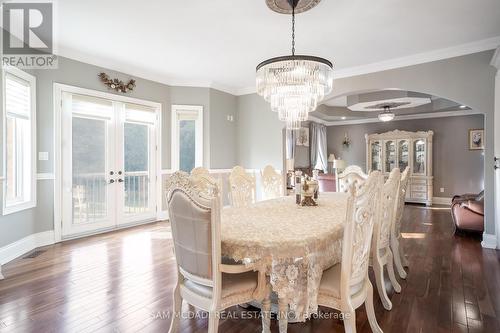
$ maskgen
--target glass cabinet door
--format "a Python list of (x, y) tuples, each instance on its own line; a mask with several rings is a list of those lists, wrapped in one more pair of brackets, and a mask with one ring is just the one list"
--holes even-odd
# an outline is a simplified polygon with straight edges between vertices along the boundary
[(416, 174), (425, 174), (426, 170), (426, 141), (423, 139), (418, 139), (414, 141), (413, 148), (414, 152), (413, 153), (413, 173)]
[(382, 169), (382, 146), (380, 141), (373, 141), (371, 144), (371, 170), (374, 171), (381, 171)]
[(385, 172), (389, 172), (394, 168), (396, 167), (396, 144), (394, 141), (390, 140), (391, 141), (385, 141)]
[(398, 143), (398, 158), (399, 168), (402, 173), (408, 165), (409, 161), (409, 144), (408, 140), (400, 140)]

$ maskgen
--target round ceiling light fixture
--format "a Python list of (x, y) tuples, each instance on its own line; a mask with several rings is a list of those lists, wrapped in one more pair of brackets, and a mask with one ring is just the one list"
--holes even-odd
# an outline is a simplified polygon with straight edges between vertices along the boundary
[[(333, 66), (331, 62), (323, 58), (307, 55), (295, 55), (295, 14), (297, 8), (301, 8), (303, 12), (315, 6), (320, 0), (287, 0), (288, 5), (291, 9), (292, 19), (292, 40), (291, 55), (276, 57), (261, 62), (256, 68), (256, 81), (257, 93), (270, 103), (272, 111), (277, 112), (280, 120), (286, 122), (287, 129), (299, 129), (302, 121), (308, 120), (308, 113), (314, 111), (327, 94), (331, 93), (333, 82)], [(273, 0), (282, 8), (284, 1)], [(285, 9), (277, 12), (288, 13)], [(301, 5), (297, 7), (300, 1)]]
[(383, 122), (387, 122), (392, 120), (395, 118), (395, 114), (391, 111), (390, 110), (390, 106), (386, 105), (382, 108), (384, 108), (384, 111), (378, 115), (378, 119)]

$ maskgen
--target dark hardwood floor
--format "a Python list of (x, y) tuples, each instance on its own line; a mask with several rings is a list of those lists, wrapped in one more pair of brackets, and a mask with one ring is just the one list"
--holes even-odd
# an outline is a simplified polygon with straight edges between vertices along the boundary
[[(0, 332), (165, 332), (169, 329), (172, 291), (176, 279), (171, 237), (168, 223), (162, 222), (68, 242), (42, 248), (44, 252), (32, 259), (18, 259), (2, 267), (7, 279), (0, 281)], [(454, 235), (449, 210), (444, 208), (429, 209), (418, 206), (407, 206), (404, 218), (404, 246), (409, 257), (410, 267), (407, 280), (401, 280), (402, 290), (401, 294), (389, 293), (393, 303), (393, 311), (385, 311), (376, 293), (375, 298), (376, 315), (384, 332), (500, 332), (500, 251), (482, 249), (478, 239)], [(220, 322), (219, 332), (261, 332), (260, 319), (256, 318), (258, 311), (252, 308), (245, 310), (236, 306), (228, 314), (228, 318)], [(330, 319), (312, 319), (305, 324), (289, 324), (289, 332), (343, 332), (342, 320)], [(182, 320), (181, 332), (207, 332), (207, 322), (202, 311), (198, 311), (199, 318)], [(356, 313), (358, 332), (371, 332), (362, 306)], [(273, 321), (272, 331), (277, 333), (277, 322)], [(195, 310), (184, 304), (183, 310)], [(332, 313), (327, 309), (320, 309), (325, 313)]]

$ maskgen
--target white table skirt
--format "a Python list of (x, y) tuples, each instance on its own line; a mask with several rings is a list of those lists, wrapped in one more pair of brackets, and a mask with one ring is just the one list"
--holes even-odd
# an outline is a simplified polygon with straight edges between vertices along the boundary
[(301, 322), (317, 311), (317, 293), (323, 270), (341, 261), (342, 240), (348, 195), (344, 193), (321, 193), (316, 207), (300, 207), (296, 205), (294, 197), (286, 197), (259, 202), (248, 207), (226, 208), (222, 210), (221, 221), (222, 255), (236, 260), (254, 264), (269, 275), (273, 290), (281, 301), (287, 302), (290, 308)]

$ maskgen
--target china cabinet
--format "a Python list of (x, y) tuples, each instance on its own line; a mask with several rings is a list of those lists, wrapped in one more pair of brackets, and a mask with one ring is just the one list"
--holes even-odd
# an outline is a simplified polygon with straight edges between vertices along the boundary
[(432, 152), (432, 145), (433, 131), (424, 131), (412, 132), (395, 130), (389, 132), (378, 134), (366, 134), (366, 163), (367, 171), (374, 170), (380, 171), (387, 177), (392, 169), (398, 167), (402, 172), (408, 165), (410, 168), (410, 176), (406, 198), (406, 202), (424, 203), (429, 206), (432, 205), (433, 195)]

